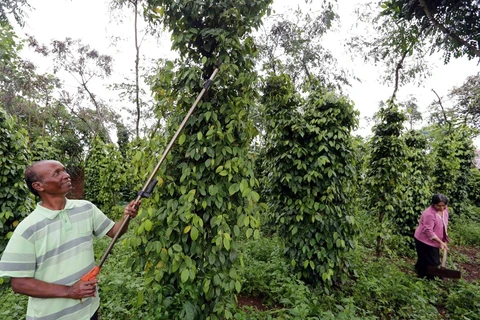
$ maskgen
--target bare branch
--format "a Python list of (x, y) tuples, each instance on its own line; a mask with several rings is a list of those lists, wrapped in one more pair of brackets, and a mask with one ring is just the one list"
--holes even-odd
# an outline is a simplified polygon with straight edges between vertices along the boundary
[(449, 128), (449, 132), (451, 130), (452, 126), (452, 124), (448, 119), (446, 115), (445, 109), (444, 109), (441, 98), (440, 97), (434, 89), (432, 89), (432, 90), (437, 97), (438, 101), (439, 104), (442, 111), (442, 114), (446, 123), (448, 123)]

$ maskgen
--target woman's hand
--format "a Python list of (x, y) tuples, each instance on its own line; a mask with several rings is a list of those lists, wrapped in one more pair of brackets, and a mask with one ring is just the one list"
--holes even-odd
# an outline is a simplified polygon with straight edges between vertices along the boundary
[(431, 240), (433, 240), (437, 241), (440, 245), (440, 249), (444, 250), (448, 250), (448, 248), (447, 244), (437, 237), (436, 237)]
[(448, 250), (448, 247), (446, 243), (442, 241), (440, 243), (440, 249), (444, 250)]

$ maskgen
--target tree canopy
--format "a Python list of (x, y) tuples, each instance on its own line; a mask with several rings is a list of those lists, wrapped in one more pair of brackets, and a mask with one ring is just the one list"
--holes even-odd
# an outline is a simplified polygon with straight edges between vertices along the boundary
[(437, 50), (443, 50), (445, 59), (447, 63), (452, 55), (455, 57), (466, 56), (469, 58), (480, 57), (480, 2), (477, 0), (434, 0), (430, 1), (424, 0), (389, 0), (382, 3), (383, 13), (385, 15), (391, 16), (393, 20), (398, 21), (406, 20), (412, 22), (414, 27), (418, 29), (421, 35), (428, 37), (432, 46), (432, 51)]

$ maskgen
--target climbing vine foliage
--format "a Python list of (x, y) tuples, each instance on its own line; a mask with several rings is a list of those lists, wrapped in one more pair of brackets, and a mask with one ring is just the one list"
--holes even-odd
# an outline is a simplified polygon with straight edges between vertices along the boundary
[(30, 211), (33, 207), (34, 203), (33, 199), (29, 196), (29, 192), (23, 179), (23, 175), (28, 163), (29, 155), (26, 131), (18, 127), (17, 122), (14, 118), (9, 115), (0, 107), (0, 254), (4, 249), (14, 229), (18, 224)]
[(403, 135), (402, 137), (406, 147), (406, 174), (408, 178), (403, 186), (403, 204), (396, 210), (400, 213), (394, 216), (395, 222), (396, 230), (400, 235), (408, 237), (413, 242), (412, 236), (418, 224), (418, 220), (419, 214), (429, 206), (432, 194), (433, 182), (432, 176), (433, 166), (433, 156), (427, 153), (428, 147), (427, 137), (419, 131), (411, 130)]
[(368, 198), (367, 207), (377, 218), (378, 226), (376, 252), (378, 256), (383, 255), (384, 245), (384, 239), (389, 235), (397, 233), (398, 229), (392, 222), (401, 220), (399, 208), (403, 205), (407, 165), (406, 164), (407, 148), (405, 142), (401, 137), (405, 115), (400, 112), (395, 104), (388, 102), (387, 106), (381, 108), (378, 114), (378, 123), (374, 126), (373, 131), (374, 135), (370, 142), (369, 151), (368, 168), (366, 174), (365, 184)]
[(459, 126), (452, 130), (445, 128), (437, 128), (438, 139), (435, 139), (433, 146), (435, 156), (434, 179), (434, 184), (435, 192), (439, 192), (443, 193), (449, 197), (450, 205), (450, 210), (454, 212), (453, 219), (455, 219), (455, 215), (462, 215), (466, 209), (464, 206), (468, 198), (469, 188), (469, 184), (471, 177), (471, 170), (474, 166), (474, 160), (475, 156), (471, 130), (463, 126)]
[(346, 280), (351, 266), (346, 254), (354, 248), (355, 223), (351, 183), (355, 173), (353, 163), (351, 131), (357, 124), (357, 114), (349, 101), (323, 89), (318, 85), (313, 86), (307, 99), (303, 102), (295, 93), (294, 87), (286, 75), (268, 77), (265, 85), (263, 98), (264, 114), (266, 121), (266, 136), (265, 145), (260, 158), (265, 196), (278, 228), (279, 234), (286, 239), (287, 253), (296, 271), (307, 283), (322, 283), (327, 290), (334, 282)]
[(106, 144), (97, 138), (92, 144), (92, 148), (85, 163), (85, 196), (106, 212), (110, 212), (111, 210), (119, 201), (126, 200), (122, 198), (120, 191), (126, 184), (126, 179), (124, 159), (118, 148), (112, 144)]
[(140, 254), (134, 262), (145, 266), (147, 282), (151, 288), (147, 297), (156, 308), (159, 319), (233, 319), (236, 294), (242, 289), (238, 270), (238, 239), (258, 236), (259, 219), (255, 205), (259, 201), (258, 182), (253, 173), (253, 162), (248, 152), (250, 143), (255, 132), (249, 116), (249, 108), (254, 102), (256, 95), (253, 58), (256, 50), (253, 41), (247, 33), (259, 25), (270, 1), (182, 1), (164, 0), (148, 2), (152, 21), (160, 21), (172, 32), (173, 48), (179, 50), (180, 60), (165, 63), (166, 76), (158, 76), (154, 82), (158, 103), (157, 110), (173, 110), (167, 120), (170, 135), (175, 131), (201, 89), (204, 82), (212, 73), (217, 63), (221, 63), (220, 69), (210, 89), (204, 96), (173, 147), (160, 175), (161, 179), (157, 192), (162, 192), (160, 197), (150, 199), (144, 208), (143, 220), (137, 231), (137, 237), (130, 242)]

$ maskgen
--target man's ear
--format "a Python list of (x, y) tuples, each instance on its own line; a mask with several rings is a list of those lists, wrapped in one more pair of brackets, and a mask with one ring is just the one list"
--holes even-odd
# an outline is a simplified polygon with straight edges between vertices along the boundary
[(42, 191), (44, 190), (43, 183), (39, 181), (35, 181), (37, 182), (33, 182), (32, 185), (33, 188), (38, 191)]

